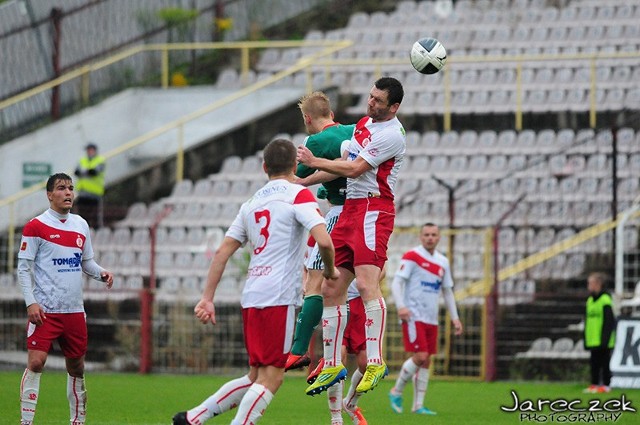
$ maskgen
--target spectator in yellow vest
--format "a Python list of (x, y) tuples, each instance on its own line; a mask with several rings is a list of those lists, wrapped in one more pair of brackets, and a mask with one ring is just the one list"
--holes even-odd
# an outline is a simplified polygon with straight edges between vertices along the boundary
[(586, 303), (584, 335), (585, 348), (590, 351), (591, 385), (583, 392), (592, 393), (605, 393), (610, 391), (611, 372), (609, 366), (611, 353), (615, 340), (615, 321), (612, 298), (605, 290), (607, 277), (604, 273), (596, 272), (588, 275), (588, 286), (589, 296)]
[(99, 228), (102, 224), (102, 200), (104, 193), (105, 158), (97, 154), (97, 146), (91, 143), (86, 146), (86, 156), (81, 158), (75, 171), (77, 177), (76, 186), (77, 193), (75, 205), (77, 213), (85, 219), (91, 228)]

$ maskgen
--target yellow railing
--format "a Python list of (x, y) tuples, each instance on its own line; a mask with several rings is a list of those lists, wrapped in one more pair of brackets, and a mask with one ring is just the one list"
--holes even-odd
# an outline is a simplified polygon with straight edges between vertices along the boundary
[[(499, 282), (510, 278), (552, 258), (604, 233), (615, 228), (620, 220), (623, 216), (625, 212), (621, 212), (615, 220), (606, 220), (583, 230), (571, 237), (565, 240), (556, 243), (543, 250), (524, 258), (510, 266), (500, 269), (497, 278)], [(485, 277), (477, 281), (471, 283), (463, 289), (458, 290), (455, 294), (457, 300), (462, 300), (469, 297), (478, 296), (487, 296), (493, 283), (491, 279), (492, 274), (485, 273)], [(640, 217), (640, 211), (636, 211), (629, 218)]]
[[(250, 49), (305, 47), (318, 47), (322, 49), (301, 58), (292, 66), (269, 77), (261, 80), (215, 102), (131, 140), (104, 155), (108, 159), (121, 154), (172, 130), (177, 128), (178, 138), (176, 180), (182, 180), (184, 159), (183, 153), (184, 125), (254, 91), (272, 84), (281, 79), (296, 72), (303, 71), (307, 73), (307, 92), (312, 90), (311, 69), (318, 66), (324, 67), (328, 75), (331, 66), (364, 65), (374, 66), (374, 75), (381, 76), (385, 65), (406, 65), (409, 70), (408, 59), (331, 59), (326, 57), (351, 45), (352, 41), (302, 41), (259, 41), (159, 44), (140, 45), (125, 50), (107, 58), (81, 67), (46, 83), (0, 102), (0, 111), (6, 108), (67, 82), (80, 78), (81, 82), (81, 101), (86, 104), (90, 99), (89, 82), (91, 73), (144, 52), (161, 52), (161, 66), (160, 85), (166, 89), (169, 84), (169, 52), (177, 50), (236, 49), (240, 50), (241, 60), (241, 78), (245, 78), (249, 70)], [(595, 71), (597, 59), (628, 58), (640, 56), (638, 52), (560, 55), (523, 55), (513, 56), (449, 57), (449, 63), (444, 69), (444, 83), (445, 101), (444, 130), (451, 130), (451, 84), (449, 76), (450, 69), (460, 63), (487, 62), (517, 62), (516, 94), (517, 98), (514, 127), (518, 130), (522, 128), (522, 63), (531, 61), (554, 60), (591, 60), (590, 109), (590, 126), (596, 127), (596, 111), (595, 96), (596, 86)], [(8, 216), (11, 220), (9, 233), (12, 237), (14, 231), (15, 203), (43, 188), (44, 181), (12, 195), (0, 201), (0, 208), (9, 207)], [(14, 243), (11, 237), (9, 243)]]
[[(110, 159), (134, 148), (174, 129), (178, 130), (178, 146), (176, 162), (176, 180), (180, 181), (183, 175), (184, 153), (184, 125), (217, 109), (260, 89), (268, 86), (296, 72), (306, 69), (319, 59), (351, 45), (350, 41), (331, 42), (291, 41), (273, 42), (204, 43), (184, 43), (172, 45), (167, 44), (149, 45), (132, 48), (97, 63), (80, 68), (49, 82), (0, 103), (0, 110), (14, 104), (66, 82), (79, 77), (86, 79), (89, 73), (144, 51), (150, 51), (161, 50), (163, 57), (163, 69), (162, 74), (163, 88), (168, 85), (168, 50), (231, 48), (240, 49), (243, 57), (248, 57), (249, 49), (272, 47), (320, 46), (322, 49), (300, 59), (297, 63), (286, 69), (271, 75), (199, 109), (135, 138), (104, 154), (105, 159)], [(11, 254), (14, 250), (15, 222), (15, 204), (26, 197), (37, 192), (45, 187), (44, 181), (22, 190), (6, 198), (0, 200), (0, 208), (9, 207), (9, 233), (7, 252)], [(7, 268), (10, 273), (14, 270), (13, 255), (7, 255), (8, 261)], [(248, 72), (248, 61), (243, 60), (243, 72)]]

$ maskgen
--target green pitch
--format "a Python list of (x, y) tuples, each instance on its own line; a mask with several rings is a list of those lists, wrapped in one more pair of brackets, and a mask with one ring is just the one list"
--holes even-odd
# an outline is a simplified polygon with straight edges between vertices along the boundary
[[(389, 409), (387, 394), (393, 382), (389, 377), (379, 387), (363, 396), (360, 405), (370, 425), (383, 424), (451, 424), (455, 425), (474, 424), (567, 423), (595, 423), (640, 424), (640, 413), (628, 409), (640, 410), (640, 390), (616, 390), (604, 395), (582, 395), (583, 384), (567, 384), (508, 382), (487, 383), (460, 381), (431, 380), (425, 405), (437, 412), (437, 416), (421, 417), (408, 413), (397, 415)], [(88, 425), (154, 424), (170, 424), (173, 413), (192, 407), (214, 392), (229, 377), (213, 376), (198, 376), (111, 374), (89, 373), (87, 377), (88, 399)], [(288, 376), (259, 424), (295, 425), (306, 424), (330, 424), (326, 395), (310, 397), (303, 393), (306, 386), (301, 374)], [(68, 423), (68, 406), (66, 398), (66, 374), (46, 370), (42, 377), (40, 397), (35, 424), (42, 425)], [(22, 372), (0, 372), (0, 424), (19, 424), (18, 389)], [(547, 408), (541, 412), (503, 412), (501, 406), (511, 409), (515, 405), (513, 390), (525, 409), (547, 400)], [(213, 419), (209, 423), (230, 423), (234, 412), (230, 412)], [(411, 387), (405, 390), (405, 411), (410, 411)], [(601, 410), (576, 412), (577, 409), (589, 409), (589, 405)], [(553, 401), (556, 414), (551, 415), (548, 406)], [(615, 419), (615, 414), (621, 412), (623, 404), (626, 410)], [(345, 415), (344, 425), (352, 424)]]

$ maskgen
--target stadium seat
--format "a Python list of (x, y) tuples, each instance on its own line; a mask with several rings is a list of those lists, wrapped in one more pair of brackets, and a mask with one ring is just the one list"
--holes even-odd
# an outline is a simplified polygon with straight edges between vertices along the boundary
[(148, 228), (137, 228), (133, 230), (130, 243), (132, 249), (137, 251), (146, 250), (150, 250), (150, 237)]
[[(141, 202), (134, 202), (127, 210), (126, 217), (122, 220), (116, 223), (116, 226), (134, 226), (137, 221), (144, 220), (147, 214), (147, 207), (145, 203)], [(94, 241), (96, 239), (91, 239)]]
[(211, 190), (213, 185), (209, 179), (199, 179), (195, 184), (193, 190), (192, 197), (196, 198), (196, 199), (200, 198), (200, 200), (204, 200), (209, 198), (211, 194)]
[(529, 349), (524, 353), (520, 353), (516, 354), (516, 357), (523, 358), (543, 358), (548, 356), (553, 346), (553, 343), (551, 339), (547, 337), (542, 337), (534, 340), (531, 345)]
[(554, 341), (551, 351), (551, 357), (566, 357), (573, 351), (574, 347), (574, 342), (570, 338), (566, 337), (562, 337)]
[(112, 249), (118, 251), (126, 250), (130, 247), (131, 237), (131, 233), (129, 227), (120, 227), (114, 230), (112, 237), (108, 245)]
[(111, 227), (100, 227), (96, 232), (95, 238), (92, 240), (93, 246), (102, 249), (110, 246), (112, 238), (113, 233)]

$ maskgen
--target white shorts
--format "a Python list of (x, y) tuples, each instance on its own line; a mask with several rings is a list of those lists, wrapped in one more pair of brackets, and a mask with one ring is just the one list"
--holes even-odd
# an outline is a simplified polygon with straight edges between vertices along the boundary
[[(317, 243), (311, 248), (309, 248), (308, 254), (304, 264), (307, 269), (316, 270), (324, 270), (324, 265), (321, 258)], [(339, 205), (335, 206), (332, 206), (326, 214), (325, 217), (325, 221), (328, 233), (330, 233), (335, 225), (343, 209), (343, 205)]]

